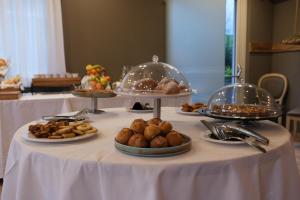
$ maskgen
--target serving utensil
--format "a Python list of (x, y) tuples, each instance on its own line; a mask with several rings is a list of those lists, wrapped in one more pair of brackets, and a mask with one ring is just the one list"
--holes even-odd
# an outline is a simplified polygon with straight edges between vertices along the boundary
[(209, 122), (205, 120), (200, 120), (212, 133), (216, 138), (220, 139), (222, 138), (219, 138), (219, 136), (218, 131), (214, 125)]
[(268, 145), (269, 143), (269, 139), (263, 136), (255, 131), (245, 127), (242, 127), (236, 124), (230, 123), (226, 123), (228, 124), (223, 124), (222, 126), (228, 129), (231, 129), (236, 131), (246, 136), (255, 138), (258, 141), (265, 145)]
[(245, 138), (240, 137), (236, 135), (232, 135), (226, 132), (221, 128), (216, 128), (218, 136), (219, 139), (222, 140), (230, 140), (234, 139), (244, 142), (246, 144), (247, 144), (253, 148), (262, 152), (264, 153), (268, 152), (266, 150), (254, 141), (250, 140), (251, 139), (247, 137)]
[(59, 115), (47, 116), (43, 116), (42, 118), (43, 120), (52, 121), (62, 120), (73, 121), (83, 120), (87, 117), (84, 116), (88, 113), (89, 110), (86, 108), (84, 109), (83, 109), (76, 113), (72, 115)]

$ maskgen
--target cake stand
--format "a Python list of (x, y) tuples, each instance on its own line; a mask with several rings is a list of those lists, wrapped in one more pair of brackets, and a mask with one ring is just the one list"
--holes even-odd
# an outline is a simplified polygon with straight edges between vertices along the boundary
[(99, 110), (98, 107), (98, 103), (97, 99), (100, 98), (109, 98), (114, 97), (117, 95), (111, 90), (94, 90), (96, 91), (91, 90), (77, 89), (72, 91), (72, 94), (75, 96), (89, 98), (91, 99), (91, 109), (89, 109), (89, 113), (96, 114), (100, 114), (104, 112), (103, 110)]

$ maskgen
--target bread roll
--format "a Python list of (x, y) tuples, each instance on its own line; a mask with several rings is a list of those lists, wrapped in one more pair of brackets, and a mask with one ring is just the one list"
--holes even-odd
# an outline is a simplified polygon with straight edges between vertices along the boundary
[(163, 135), (164, 134), (165, 135), (170, 132), (173, 128), (171, 123), (166, 121), (162, 121), (159, 125), (159, 127)]
[(154, 125), (150, 125), (146, 127), (144, 133), (145, 138), (150, 141), (151, 140), (155, 137), (160, 134), (160, 128), (158, 126)]
[(181, 135), (182, 134), (180, 134), (177, 132), (173, 130), (172, 132), (171, 130), (171, 132), (167, 134), (166, 138), (168, 142), (168, 145), (171, 146), (177, 146), (182, 144), (183, 143), (183, 139)]
[(148, 143), (145, 137), (143, 136), (145, 135), (139, 134), (135, 134), (133, 135), (129, 138), (128, 145), (131, 146), (137, 147), (141, 147), (143, 148), (148, 146)]
[(150, 147), (154, 148), (158, 148), (167, 147), (168, 145), (167, 139), (161, 136), (159, 136), (155, 137), (152, 141), (151, 140)]
[(122, 144), (127, 144), (129, 139), (133, 134), (133, 131), (128, 128), (124, 128), (117, 134), (116, 139), (116, 141)]
[(147, 125), (152, 125), (150, 124), (155, 125), (159, 125), (159, 124), (161, 121), (161, 119), (157, 118), (153, 118), (147, 121)]
[(135, 121), (131, 124), (130, 129), (134, 131), (134, 133), (139, 134), (143, 134), (146, 126), (146, 123), (143, 121), (142, 121), (138, 120), (140, 121)]

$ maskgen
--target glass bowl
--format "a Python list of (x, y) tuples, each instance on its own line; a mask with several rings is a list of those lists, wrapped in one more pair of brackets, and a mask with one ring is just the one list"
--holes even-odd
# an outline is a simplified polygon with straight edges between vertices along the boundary
[(269, 92), (262, 88), (257, 87), (256, 85), (244, 83), (237, 83), (231, 85), (225, 86), (217, 90), (210, 98), (208, 102), (208, 107), (206, 111), (207, 115), (215, 118), (236, 119), (254, 120), (265, 119), (269, 119), (278, 117), (282, 114), (280, 106), (277, 104), (272, 96)]
[(134, 67), (127, 73), (123, 79), (117, 92), (120, 94), (131, 95), (157, 96), (178, 95), (183, 95), (191, 93), (190, 84), (181, 72), (175, 67), (168, 64), (162, 62), (158, 62), (158, 56), (153, 56), (152, 62), (144, 63)]

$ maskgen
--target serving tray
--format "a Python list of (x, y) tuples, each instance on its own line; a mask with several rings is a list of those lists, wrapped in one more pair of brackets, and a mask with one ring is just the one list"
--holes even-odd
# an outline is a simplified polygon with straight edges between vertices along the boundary
[(163, 157), (172, 156), (180, 154), (182, 154), (189, 151), (191, 148), (191, 138), (183, 134), (181, 134), (183, 137), (184, 142), (181, 145), (172, 147), (154, 148), (144, 148), (128, 146), (129, 145), (124, 145), (120, 143), (115, 140), (115, 147), (121, 152), (129, 155), (145, 157)]

